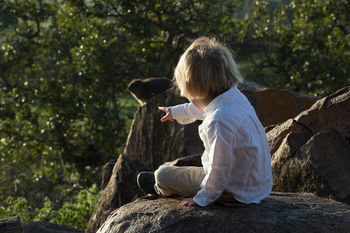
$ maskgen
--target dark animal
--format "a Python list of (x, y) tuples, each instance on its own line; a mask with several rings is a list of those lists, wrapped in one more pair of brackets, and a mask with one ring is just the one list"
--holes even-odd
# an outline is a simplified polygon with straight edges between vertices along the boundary
[(128, 89), (135, 98), (137, 100), (142, 104), (143, 104), (149, 99), (153, 96), (166, 90), (172, 87), (172, 81), (166, 78), (147, 78), (142, 80), (140, 79), (135, 79), (130, 82), (128, 86)]

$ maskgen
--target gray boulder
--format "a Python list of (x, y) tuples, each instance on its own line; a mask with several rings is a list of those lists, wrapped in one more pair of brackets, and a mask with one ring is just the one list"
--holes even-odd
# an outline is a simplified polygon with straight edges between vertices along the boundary
[[(187, 102), (187, 100), (179, 96), (172, 87), (171, 89), (158, 94), (147, 100), (147, 102), (140, 106), (136, 113), (127, 139), (126, 146), (123, 153), (131, 157), (137, 158), (149, 170), (156, 170), (163, 162), (172, 161), (180, 157), (195, 154), (199, 154), (203, 152), (204, 148), (198, 134), (198, 129), (199, 121), (186, 125), (181, 125), (175, 122), (169, 122), (161, 123), (160, 118), (165, 114), (157, 109), (160, 106), (171, 106)], [(302, 111), (309, 108), (315, 102), (316, 98), (285, 90), (280, 90), (271, 88), (267, 88), (254, 82), (246, 80), (237, 87), (245, 94), (257, 113), (258, 116), (264, 126), (279, 123), (294, 117)]]
[[(203, 152), (204, 148), (198, 134), (198, 126), (201, 122), (197, 122), (187, 125), (181, 125), (175, 122), (169, 122), (161, 123), (160, 118), (165, 114), (158, 110), (158, 106), (170, 106), (186, 102), (187, 101), (179, 96), (173, 88), (152, 97), (142, 104), (135, 114), (126, 144), (122, 161), (125, 161), (124, 166), (114, 167), (112, 174), (110, 169), (113, 165), (113, 161), (105, 165), (103, 178), (104, 184), (108, 184), (89, 222), (86, 232), (95, 232), (113, 210), (131, 201), (140, 196), (139, 192), (136, 185), (136, 176), (139, 171), (144, 170), (148, 170), (152, 171), (158, 168), (162, 163), (170, 161), (175, 165), (180, 166), (194, 165), (195, 166), (201, 166), (200, 155)], [(301, 111), (310, 106), (316, 99), (290, 92), (267, 88), (252, 82), (247, 81), (238, 87), (246, 95), (256, 110), (258, 115), (265, 125), (282, 121), (295, 116)], [(146, 168), (142, 168), (135, 169), (133, 165), (128, 165), (132, 157), (141, 167), (141, 163)], [(125, 173), (132, 174), (127, 176), (121, 175)], [(275, 108), (270, 108), (272, 102)], [(285, 110), (287, 108), (293, 108), (289, 111)], [(111, 181), (107, 182), (112, 175)], [(193, 155), (188, 157), (182, 156)], [(283, 112), (280, 108), (284, 108)]]
[(66, 226), (62, 226), (57, 224), (45, 222), (29, 222), (25, 223), (22, 223), (23, 233), (83, 233), (83, 231), (80, 231)]
[(120, 155), (117, 161), (114, 166), (111, 177), (106, 187), (103, 191), (102, 195), (98, 202), (90, 219), (87, 226), (86, 233), (95, 233), (102, 223), (106, 220), (108, 216), (112, 211), (125, 204), (130, 202), (143, 195), (143, 193), (138, 189), (136, 178), (138, 173), (145, 170), (145, 167), (138, 162), (136, 158), (131, 158), (125, 155)]
[(149, 99), (145, 104), (141, 105), (135, 114), (134, 118), (128, 137), (125, 148), (123, 153), (131, 157), (136, 158), (149, 170), (155, 170), (162, 164), (165, 162), (174, 160), (187, 155), (202, 153), (204, 148), (198, 134), (198, 128), (199, 122), (186, 125), (181, 125), (175, 122), (168, 121), (163, 123), (159, 122), (164, 113), (157, 108), (160, 106), (170, 106), (187, 102), (184, 98), (179, 97), (175, 90), (172, 88)]
[(113, 171), (113, 169), (117, 161), (117, 159), (110, 159), (103, 167), (102, 174), (101, 189), (104, 189), (107, 185), (109, 181)]
[(139, 199), (123, 206), (113, 212), (97, 232), (102, 233), (135, 232), (194, 233), (231, 232), (229, 233), (242, 232), (258, 232), (262, 233), (267, 232), (291, 232), (296, 233), (300, 232), (339, 233), (345, 233), (350, 232), (350, 206), (331, 200), (324, 199), (311, 194), (281, 193), (274, 193), (258, 205), (253, 204), (249, 205), (240, 205), (232, 207), (228, 207), (216, 205), (204, 208), (198, 207), (183, 207), (179, 206), (179, 200), (170, 198), (153, 200)]
[(274, 179), (274, 190), (286, 192), (313, 192), (320, 196), (327, 197), (350, 204), (350, 99), (350, 87), (348, 87), (318, 101), (309, 109), (301, 113), (293, 119), (290, 119), (268, 131), (267, 136), (269, 140), (272, 157), (272, 167)]
[(244, 93), (254, 108), (256, 112), (258, 117), (262, 123), (265, 127), (283, 122), (289, 119), (289, 118), (293, 118), (306, 109), (310, 108), (315, 102), (317, 98), (299, 93), (291, 91), (265, 87), (259, 84), (255, 83), (251, 81), (246, 80), (237, 87)]
[(202, 167), (201, 158), (202, 154), (193, 154), (195, 155), (190, 155), (179, 158), (173, 161), (169, 162), (169, 165), (176, 166), (180, 166), (178, 167), (185, 166), (193, 166)]

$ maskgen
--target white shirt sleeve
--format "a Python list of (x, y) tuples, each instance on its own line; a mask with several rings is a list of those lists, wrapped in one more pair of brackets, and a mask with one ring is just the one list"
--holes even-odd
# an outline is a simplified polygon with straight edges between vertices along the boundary
[(183, 124), (189, 124), (197, 120), (203, 120), (204, 116), (204, 111), (199, 109), (194, 105), (191, 103), (187, 103), (183, 104), (174, 106), (171, 108), (171, 112), (173, 119), (175, 119), (178, 123)]
[(202, 189), (197, 192), (196, 196), (192, 199), (200, 206), (206, 206), (215, 201), (220, 197), (226, 186), (229, 181), (232, 165), (235, 161), (233, 155), (233, 136), (231, 132), (224, 127), (218, 123), (213, 122), (209, 128), (208, 137), (210, 145), (210, 148), (208, 152), (208, 160), (206, 165), (207, 169), (208, 167), (206, 175), (203, 180), (201, 185)]

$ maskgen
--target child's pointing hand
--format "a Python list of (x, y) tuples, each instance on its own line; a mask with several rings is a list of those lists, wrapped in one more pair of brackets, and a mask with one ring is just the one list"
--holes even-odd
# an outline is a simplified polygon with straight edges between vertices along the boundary
[(171, 113), (171, 107), (158, 107), (158, 109), (165, 112), (167, 114), (161, 118), (161, 122), (164, 122), (168, 120), (172, 121), (174, 120)]

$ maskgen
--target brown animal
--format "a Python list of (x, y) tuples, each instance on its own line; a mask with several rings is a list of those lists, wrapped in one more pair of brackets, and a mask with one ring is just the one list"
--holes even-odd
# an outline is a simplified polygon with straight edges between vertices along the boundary
[(149, 99), (153, 96), (166, 90), (172, 87), (172, 81), (166, 78), (147, 78), (142, 80), (140, 79), (135, 79), (130, 82), (128, 86), (128, 89), (130, 92), (135, 98), (137, 100), (142, 104), (143, 104)]

